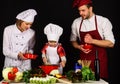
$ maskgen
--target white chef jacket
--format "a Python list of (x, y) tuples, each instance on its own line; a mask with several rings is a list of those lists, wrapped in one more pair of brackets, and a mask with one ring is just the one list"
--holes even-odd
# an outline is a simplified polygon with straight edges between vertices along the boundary
[(14, 66), (19, 67), (17, 68), (21, 71), (23, 71), (31, 69), (31, 60), (27, 59), (29, 60), (19, 60), (18, 57), (18, 53), (20, 52), (25, 53), (27, 51), (33, 53), (33, 49), (35, 42), (34, 35), (35, 37), (35, 31), (31, 29), (25, 30), (27, 31), (22, 32), (17, 28), (16, 24), (8, 26), (4, 29), (3, 40), (3, 53), (5, 57), (4, 67), (10, 67)]
[[(96, 15), (97, 21), (97, 23), (98, 31), (102, 39), (111, 41), (114, 45), (115, 42), (114, 36), (112, 30), (112, 25), (110, 21), (106, 18), (102, 16)], [(76, 41), (78, 37), (80, 40), (80, 33), (79, 35), (80, 31), (79, 33), (80, 24), (82, 20), (82, 18), (80, 17), (78, 18), (76, 18), (73, 22), (72, 27), (71, 25), (72, 31), (71, 32), (70, 41)], [(96, 29), (95, 22), (95, 15), (94, 15), (89, 19), (87, 19), (83, 20), (82, 26), (81, 27), (81, 31), (87, 31), (85, 32), (89, 31), (94, 30)]]

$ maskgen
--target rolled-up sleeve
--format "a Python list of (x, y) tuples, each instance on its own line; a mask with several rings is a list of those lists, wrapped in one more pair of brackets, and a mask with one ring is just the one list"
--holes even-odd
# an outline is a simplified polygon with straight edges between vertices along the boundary
[(77, 25), (76, 19), (74, 22), (73, 20), (73, 24), (71, 26), (71, 32), (70, 41), (76, 41), (78, 36)]
[(114, 45), (115, 41), (114, 36), (112, 30), (113, 27), (110, 21), (106, 18), (103, 24), (103, 35), (105, 36), (103, 36), (105, 40), (108, 40), (111, 41)]

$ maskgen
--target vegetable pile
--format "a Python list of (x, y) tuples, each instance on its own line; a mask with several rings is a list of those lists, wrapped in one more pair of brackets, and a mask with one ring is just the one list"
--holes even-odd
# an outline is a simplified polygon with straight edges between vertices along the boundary
[(62, 76), (58, 73), (60, 72), (56, 69), (52, 70), (49, 75), (51, 76), (48, 76), (41, 68), (37, 69), (39, 68), (34, 68), (36, 69), (28, 70), (23, 72), (23, 76), (22, 81), (26, 83), (33, 83), (37, 84), (35, 83), (40, 84), (52, 84), (56, 83), (56, 78), (60, 78)]
[(91, 62), (92, 61), (86, 60), (78, 60), (77, 65), (78, 63), (78, 65), (75, 70), (71, 70), (66, 73), (66, 77), (74, 83), (87, 82), (85, 81), (91, 80), (95, 80), (95, 74), (94, 73), (89, 66), (90, 66)]
[(23, 76), (22, 81), (28, 83), (30, 82), (30, 78), (37, 77), (41, 78), (39, 77), (45, 77), (46, 76), (42, 69), (39, 69), (35, 68), (37, 69), (27, 70), (23, 72)]
[(7, 67), (3, 69), (2, 74), (3, 77), (5, 81), (11, 81), (18, 82), (22, 80), (23, 73), (18, 71), (18, 68), (16, 67)]

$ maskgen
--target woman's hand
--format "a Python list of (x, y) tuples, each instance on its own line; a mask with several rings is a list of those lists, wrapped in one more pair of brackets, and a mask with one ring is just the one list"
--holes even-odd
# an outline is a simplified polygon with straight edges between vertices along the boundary
[(23, 60), (27, 60), (27, 58), (25, 58), (23, 53), (21, 52), (19, 52), (18, 55), (18, 59)]

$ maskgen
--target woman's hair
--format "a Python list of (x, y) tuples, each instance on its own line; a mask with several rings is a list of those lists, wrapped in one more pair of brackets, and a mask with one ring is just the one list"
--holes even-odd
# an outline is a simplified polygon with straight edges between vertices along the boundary
[(24, 21), (20, 20), (17, 19), (16, 21), (16, 25), (19, 26), (21, 26), (21, 23)]

